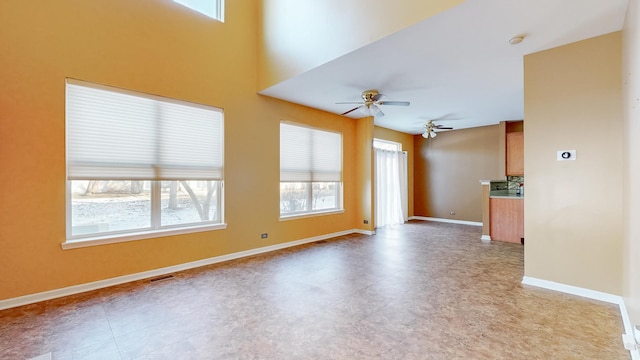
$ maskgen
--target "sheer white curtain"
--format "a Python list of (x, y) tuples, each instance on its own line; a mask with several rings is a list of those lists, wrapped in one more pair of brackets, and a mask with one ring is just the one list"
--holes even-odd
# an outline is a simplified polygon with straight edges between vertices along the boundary
[(375, 211), (376, 227), (381, 227), (386, 225), (401, 224), (407, 220), (407, 154), (400, 151), (394, 151), (378, 149), (374, 149), (375, 153)]

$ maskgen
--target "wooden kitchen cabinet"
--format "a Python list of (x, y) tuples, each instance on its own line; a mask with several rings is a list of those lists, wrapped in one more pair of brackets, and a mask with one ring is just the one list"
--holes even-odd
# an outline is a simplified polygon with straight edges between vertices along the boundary
[(490, 198), (490, 234), (491, 240), (519, 243), (524, 236), (524, 200), (521, 198)]
[(512, 132), (506, 134), (506, 176), (524, 176), (524, 132)]

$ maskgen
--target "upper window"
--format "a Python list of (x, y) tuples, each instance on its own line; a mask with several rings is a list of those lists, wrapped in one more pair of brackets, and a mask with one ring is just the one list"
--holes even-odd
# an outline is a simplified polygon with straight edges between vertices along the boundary
[(201, 13), (211, 18), (224, 22), (224, 0), (173, 0), (178, 3)]
[(296, 125), (281, 121), (280, 128), (280, 216), (284, 217), (342, 210), (342, 137), (340, 133)]
[(402, 151), (402, 144), (400, 143), (387, 140), (380, 139), (374, 138), (373, 143), (373, 147), (376, 149), (386, 150), (393, 151)]
[(161, 231), (205, 227), (222, 223), (223, 159), (223, 114), (221, 109), (68, 79), (66, 89), (67, 171), (68, 188), (67, 225), (67, 240), (72, 241), (100, 237), (124, 236), (142, 233), (153, 235)]

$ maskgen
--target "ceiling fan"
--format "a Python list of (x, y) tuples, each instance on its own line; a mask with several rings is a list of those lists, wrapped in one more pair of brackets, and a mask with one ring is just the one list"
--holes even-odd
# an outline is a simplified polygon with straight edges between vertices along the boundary
[(360, 105), (341, 114), (341, 115), (345, 115), (357, 110), (361, 111), (363, 113), (368, 116), (384, 116), (384, 114), (378, 105), (385, 105), (408, 106), (411, 104), (407, 101), (382, 101), (381, 99), (384, 95), (378, 92), (378, 90), (364, 90), (361, 95), (362, 101), (352, 102), (338, 102), (335, 104), (358, 104)]
[(452, 127), (448, 127), (443, 125), (439, 125), (434, 123), (434, 120), (430, 120), (424, 125), (425, 130), (423, 134), (422, 135), (423, 138), (427, 139), (431, 138), (435, 138), (438, 134), (434, 131), (436, 130), (451, 130), (454, 128)]

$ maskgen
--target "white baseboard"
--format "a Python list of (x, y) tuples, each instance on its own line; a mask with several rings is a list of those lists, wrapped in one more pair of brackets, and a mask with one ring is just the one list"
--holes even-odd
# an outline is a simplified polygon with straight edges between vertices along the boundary
[(483, 226), (483, 222), (478, 222), (459, 220), (449, 219), (439, 218), (427, 217), (417, 216), (413, 216), (408, 219), (411, 220), (420, 220), (429, 221), (440, 222), (458, 224), (476, 226)]
[(522, 280), (522, 284), (543, 288), (556, 291), (579, 296), (614, 304), (620, 304), (622, 301), (622, 297), (620, 296), (597, 291), (578, 287), (555, 282), (531, 277), (524, 276)]
[[(588, 289), (573, 286), (536, 278), (524, 276), (522, 280), (522, 284), (538, 287), (565, 293), (618, 305), (619, 307), (623, 323), (625, 334), (622, 335), (623, 343), (627, 343), (629, 341), (633, 341), (635, 344), (633, 328), (622, 296), (615, 295)], [(633, 360), (640, 360), (640, 352), (637, 348), (629, 350)]]
[(344, 231), (321, 235), (299, 240), (223, 255), (191, 262), (123, 276), (82, 284), (67, 287), (8, 299), (0, 300), (0, 310), (11, 308), (57, 298), (94, 290), (121, 284), (164, 275), (172, 273), (204, 266), (255, 255), (292, 247), (354, 233), (368, 235), (374, 235), (375, 231), (370, 231), (358, 229), (353, 229)]
[(491, 241), (492, 240), (490, 236), (491, 235), (482, 235), (481, 237), (481, 241), (483, 242), (487, 242), (487, 243)]

